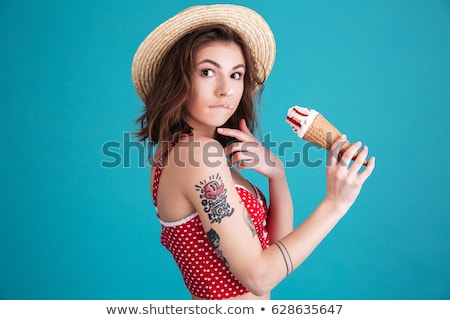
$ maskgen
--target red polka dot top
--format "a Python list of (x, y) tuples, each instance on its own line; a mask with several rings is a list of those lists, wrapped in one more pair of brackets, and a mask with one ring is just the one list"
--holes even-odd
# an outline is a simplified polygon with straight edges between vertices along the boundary
[[(250, 292), (234, 276), (215, 252), (209, 242), (197, 212), (196, 212), (183, 219), (175, 222), (165, 222), (159, 219), (162, 226), (161, 242), (171, 253), (182, 274), (186, 286), (190, 293), (200, 298), (214, 300), (220, 300), (235, 297)], [(243, 186), (235, 185), (237, 191), (246, 207), (255, 227), (259, 239), (263, 250), (269, 246), (269, 239), (266, 227), (267, 209), (265, 197), (259, 189), (254, 187), (257, 193), (256, 197)], [(154, 175), (153, 192), (153, 200), (157, 211), (157, 195), (162, 166), (156, 166)]]

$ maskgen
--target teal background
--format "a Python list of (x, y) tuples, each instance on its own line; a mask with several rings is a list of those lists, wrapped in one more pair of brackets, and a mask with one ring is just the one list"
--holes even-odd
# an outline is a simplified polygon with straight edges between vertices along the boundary
[[(140, 41), (158, 24), (189, 5), (213, 3), (208, 1), (68, 0), (54, 1), (0, 0), (0, 74), (1, 138), (0, 299), (188, 299), (181, 277), (170, 255), (159, 243), (159, 226), (149, 193), (149, 167), (139, 165), (139, 148), (125, 140), (125, 134), (138, 128), (133, 122), (142, 109), (130, 79), (131, 60)], [(306, 145), (296, 137), (284, 120), (287, 108), (295, 104), (312, 107), (320, 111), (353, 140), (362, 140), (377, 158), (377, 169), (367, 182), (354, 206), (305, 263), (273, 290), (273, 299), (450, 299), (450, 285), (449, 145), (450, 75), (450, 0), (354, 0), (252, 1), (229, 1), (248, 6), (264, 16), (273, 29), (277, 42), (277, 59), (263, 96), (260, 131), (279, 143), (292, 141), (282, 159), (288, 163)], [(287, 169), (295, 205), (295, 224), (300, 224), (323, 198), (325, 189), (325, 164), (313, 168), (304, 162)], [(111, 164), (116, 159), (101, 150), (108, 141), (123, 161), (114, 168), (102, 168), (102, 162)], [(308, 153), (310, 161), (326, 159), (325, 151), (313, 149)], [(245, 173), (266, 192), (266, 181), (256, 173)]]

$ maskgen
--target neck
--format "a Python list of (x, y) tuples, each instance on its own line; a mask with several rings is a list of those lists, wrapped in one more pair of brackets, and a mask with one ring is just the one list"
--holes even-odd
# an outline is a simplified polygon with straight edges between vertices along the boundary
[(210, 128), (206, 129), (193, 129), (193, 132), (195, 136), (200, 137), (204, 137), (212, 139), (215, 139), (216, 135), (216, 128)]

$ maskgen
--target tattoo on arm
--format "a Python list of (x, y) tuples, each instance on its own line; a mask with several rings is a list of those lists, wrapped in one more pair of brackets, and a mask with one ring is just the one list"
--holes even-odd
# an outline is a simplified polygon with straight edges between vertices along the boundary
[(208, 214), (208, 217), (211, 223), (215, 222), (220, 223), (224, 217), (230, 217), (234, 212), (234, 210), (227, 201), (227, 190), (224, 185), (221, 178), (219, 172), (215, 175), (210, 176), (208, 181), (206, 180), (200, 181), (199, 185), (195, 185), (196, 190), (200, 192), (200, 197), (204, 212)]
[(253, 222), (250, 217), (248, 213), (246, 211), (244, 206), (243, 211), (243, 217), (244, 221), (250, 230), (252, 234), (252, 237), (255, 237), (256, 234), (256, 230), (254, 226)]
[[(288, 276), (294, 269), (292, 261), (289, 253), (287, 249), (284, 244), (280, 241), (279, 241), (274, 244), (278, 247), (283, 257), (285, 263), (287, 275), (285, 276)], [(288, 262), (289, 260), (289, 264)]]
[(229, 267), (229, 264), (227, 260), (223, 255), (222, 251), (219, 248), (220, 242), (220, 238), (218, 234), (215, 230), (211, 228), (207, 233), (207, 237), (212, 247), (221, 260), (222, 260), (227, 267)]

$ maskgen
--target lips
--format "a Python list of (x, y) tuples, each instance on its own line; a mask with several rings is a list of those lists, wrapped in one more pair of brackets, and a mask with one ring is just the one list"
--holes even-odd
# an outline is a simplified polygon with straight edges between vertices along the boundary
[(221, 104), (217, 105), (211, 106), (211, 108), (216, 108), (221, 109), (219, 108), (228, 109), (232, 109), (233, 107), (233, 105), (229, 104)]

